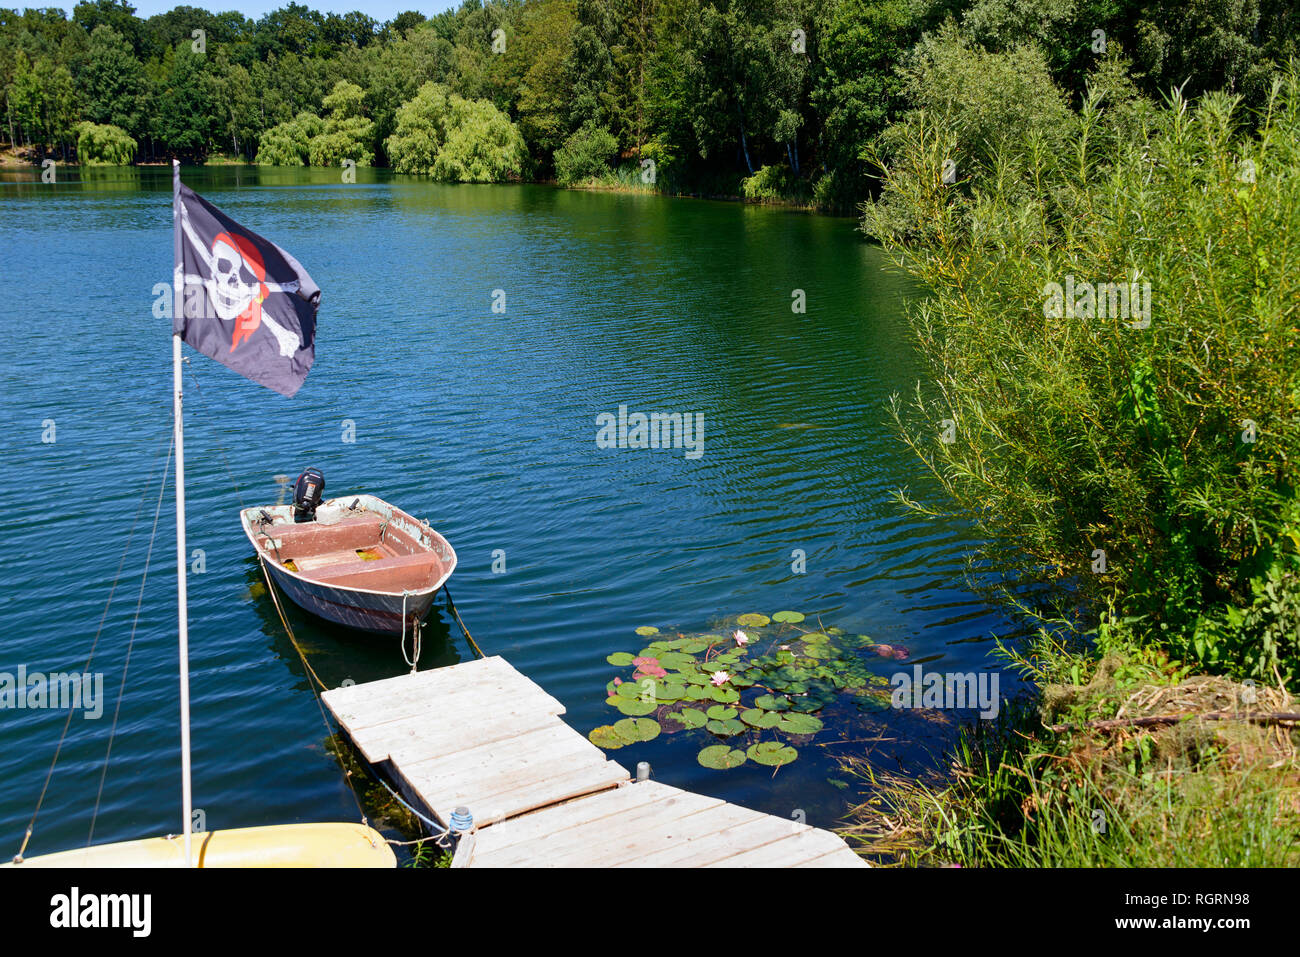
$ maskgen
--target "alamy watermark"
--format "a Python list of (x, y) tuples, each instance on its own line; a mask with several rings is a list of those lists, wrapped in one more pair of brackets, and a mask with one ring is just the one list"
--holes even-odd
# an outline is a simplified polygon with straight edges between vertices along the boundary
[(1151, 282), (1139, 283), (1135, 280), (1127, 283), (1108, 282), (1097, 284), (1078, 280), (1071, 274), (1067, 274), (1064, 285), (1049, 281), (1043, 288), (1044, 303), (1043, 312), (1045, 318), (1116, 318), (1128, 320), (1131, 328), (1140, 329), (1149, 328), (1151, 321)]
[(620, 404), (617, 414), (603, 411), (594, 418), (598, 428), (595, 445), (600, 449), (685, 449), (684, 458), (690, 460), (700, 459), (704, 452), (704, 414), (700, 412), (629, 412), (627, 404)]
[(85, 719), (99, 719), (103, 713), (103, 674), (28, 672), (26, 666), (20, 665), (16, 673), (0, 672), (0, 710), (76, 709), (83, 710)]
[(891, 695), (891, 706), (895, 709), (977, 709), (982, 719), (995, 719), (1000, 710), (999, 677), (998, 672), (924, 673), (920, 664), (913, 666), (911, 673), (899, 672), (890, 677), (890, 684), (894, 689)]

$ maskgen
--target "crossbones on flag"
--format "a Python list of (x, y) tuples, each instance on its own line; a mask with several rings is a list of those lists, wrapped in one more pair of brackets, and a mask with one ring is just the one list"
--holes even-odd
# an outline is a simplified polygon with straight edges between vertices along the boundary
[(174, 332), (194, 348), (248, 378), (286, 396), (292, 396), (303, 383), (313, 363), (316, 317), (321, 291), (296, 259), (278, 246), (243, 227), (180, 182), (177, 169), (174, 187), (174, 206), (177, 285), (182, 289), (182, 302), (174, 321)]

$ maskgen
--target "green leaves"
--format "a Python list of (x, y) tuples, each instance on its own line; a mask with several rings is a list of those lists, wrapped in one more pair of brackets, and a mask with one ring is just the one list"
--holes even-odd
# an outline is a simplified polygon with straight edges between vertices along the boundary
[(726, 745), (717, 745), (715, 746), (707, 747), (700, 751), (697, 757), (698, 763), (707, 768), (722, 770), (733, 768), (745, 763), (747, 757), (746, 752), (734, 749)]
[(629, 743), (634, 743), (652, 740), (660, 734), (661, 728), (658, 722), (648, 718), (626, 718), (615, 723), (612, 728), (618, 736)]
[(798, 752), (792, 747), (769, 741), (753, 745), (748, 748), (746, 753), (748, 758), (762, 765), (779, 767), (793, 762), (798, 756)]
[[(840, 646), (841, 641), (860, 648), (861, 642), (832, 627), (805, 636), (795, 625), (804, 619), (802, 613), (786, 611), (767, 616), (751, 612), (734, 619), (749, 627), (769, 629), (761, 639), (752, 634), (742, 646), (713, 633), (657, 638), (635, 656), (627, 652), (610, 653), (606, 660), (617, 667), (637, 669), (660, 668), (665, 675), (607, 685), (607, 702), (629, 718), (592, 732), (592, 740), (613, 748), (653, 738), (663, 731), (678, 732), (702, 731), (738, 742), (737, 746), (711, 745), (699, 753), (702, 766), (729, 769), (747, 761), (776, 768), (795, 760), (798, 752), (782, 739), (791, 735), (804, 739), (825, 729), (824, 719), (812, 715), (842, 699), (849, 708), (876, 707), (885, 679), (871, 671), (863, 661)], [(667, 728), (645, 717), (660, 708)], [(654, 625), (636, 629), (643, 637), (660, 634)], [(718, 672), (727, 674), (720, 684), (714, 684)], [(762, 740), (774, 734), (779, 740)], [(647, 684), (653, 692), (647, 699)]]
[(679, 712), (669, 712), (665, 717), (681, 724), (688, 729), (696, 729), (704, 727), (708, 719), (705, 712), (692, 708), (682, 708)]
[(607, 750), (615, 750), (635, 743), (652, 740), (660, 734), (661, 728), (656, 721), (645, 718), (627, 718), (617, 722), (613, 725), (603, 725), (593, 729), (588, 735), (589, 740), (597, 746)]

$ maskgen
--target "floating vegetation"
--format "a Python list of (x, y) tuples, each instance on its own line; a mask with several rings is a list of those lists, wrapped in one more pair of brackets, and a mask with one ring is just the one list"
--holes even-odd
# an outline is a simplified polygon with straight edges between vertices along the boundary
[(657, 721), (647, 718), (626, 718), (611, 725), (603, 725), (592, 730), (588, 737), (593, 743), (602, 748), (610, 750), (617, 749), (633, 743), (652, 740), (660, 734), (662, 728)]
[(637, 627), (636, 634), (655, 639), (637, 652), (615, 652), (605, 658), (613, 667), (633, 669), (630, 681), (619, 675), (606, 684), (607, 703), (627, 718), (593, 729), (588, 738), (600, 748), (615, 749), (670, 733), (692, 732), (708, 736), (696, 758), (703, 767), (725, 770), (750, 762), (777, 769), (798, 759), (798, 744), (825, 730), (825, 721), (816, 714), (832, 704), (855, 706), (865, 712), (889, 707), (886, 679), (868, 669), (868, 659), (907, 657), (905, 649), (877, 644), (865, 635), (850, 636), (834, 626), (814, 630), (803, 626), (805, 614), (785, 609), (770, 616), (752, 612), (739, 615), (714, 632), (670, 636), (653, 626)]

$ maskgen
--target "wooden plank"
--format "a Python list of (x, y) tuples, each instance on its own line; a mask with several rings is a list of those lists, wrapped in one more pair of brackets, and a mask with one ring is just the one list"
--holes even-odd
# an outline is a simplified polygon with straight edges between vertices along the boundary
[[(534, 683), (506, 665), (461, 672), (477, 661), (363, 685), (334, 689), (321, 696), (336, 719), (355, 740), (363, 730), (412, 719), (436, 721), (465, 707), (481, 707), (494, 701), (558, 715), (565, 712), (564, 706)], [(386, 684), (388, 689), (376, 694), (373, 685)]]
[(548, 726), (504, 740), (487, 743), (448, 755), (413, 761), (414, 756), (399, 753), (394, 761), (409, 781), (439, 809), (449, 806), (447, 797), (468, 798), (514, 789), (532, 781), (542, 780), (560, 770), (605, 762), (605, 754), (558, 719)]
[(834, 850), (848, 850), (841, 839), (829, 832), (810, 828), (796, 833), (787, 833), (784, 838), (713, 862), (703, 866), (710, 867), (788, 867), (806, 861), (810, 861)]
[(499, 704), (483, 703), (435, 716), (427, 714), (348, 732), (352, 742), (371, 764), (393, 759), (400, 753), (406, 761), (426, 760), (438, 755), (445, 756), (557, 724), (560, 720), (547, 708), (540, 708), (531, 702), (503, 709)]
[(501, 823), (492, 828), (482, 853), (489, 858), (509, 852), (528, 842), (604, 820), (637, 807), (664, 798), (660, 788), (650, 786), (652, 781), (618, 787), (549, 807)]
[[(601, 765), (591, 765), (568, 771), (548, 779), (494, 794), (484, 794), (474, 798), (464, 797), (454, 798), (451, 807), (461, 804), (471, 807), (476, 826), (483, 828), (494, 823), (573, 798), (614, 787), (629, 779), (628, 771), (612, 761), (606, 761)], [(439, 820), (445, 821), (439, 813)]]
[(498, 655), (434, 669), (330, 689), (322, 694), (323, 698), (334, 705), (347, 709), (364, 709), (374, 703), (380, 706), (391, 696), (407, 689), (427, 687), (434, 693), (447, 693), (488, 676), (498, 676), (517, 672)]
[(467, 868), (472, 866), (476, 854), (477, 832), (472, 830), (458, 838), (452, 860), (449, 866), (453, 868)]
[(849, 846), (844, 846), (827, 854), (794, 865), (795, 868), (847, 868), (870, 867), (869, 862), (857, 854)]
[(482, 659), (475, 661), (363, 684), (332, 689), (321, 695), (329, 707), (359, 727), (409, 716), (414, 706), (444, 708), (453, 700), (467, 701), (491, 691), (505, 690), (555, 700), (532, 681), (498, 659)]
[[(708, 827), (694, 835), (683, 834), (679, 845), (628, 861), (625, 866), (646, 867), (697, 867), (712, 863), (790, 836), (791, 822), (733, 805), (726, 805), (727, 813), (710, 822), (705, 816), (697, 824)], [(730, 826), (721, 826), (730, 822)]]
[[(723, 805), (723, 801), (665, 787), (653, 788), (644, 783), (627, 787), (619, 790), (643, 790), (653, 793), (653, 799), (612, 816), (586, 822), (576, 827), (555, 831), (516, 848), (514, 853), (498, 854), (494, 866), (518, 866), (527, 863), (548, 867), (597, 866), (622, 862), (642, 844), (657, 849), (673, 839), (674, 828), (681, 819)], [(581, 805), (597, 799), (590, 797), (575, 803)]]

